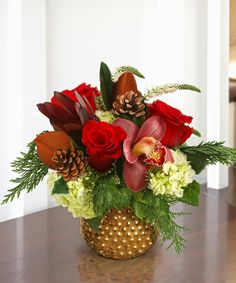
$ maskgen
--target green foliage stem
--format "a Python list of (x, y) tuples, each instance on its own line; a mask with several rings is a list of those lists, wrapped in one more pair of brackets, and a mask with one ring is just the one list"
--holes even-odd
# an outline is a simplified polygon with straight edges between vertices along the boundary
[(169, 208), (177, 202), (174, 198), (162, 195), (153, 195), (152, 191), (148, 189), (139, 193), (134, 193), (133, 195), (134, 197), (132, 201), (132, 207), (136, 215), (141, 219), (151, 224), (160, 229), (162, 237), (162, 244), (166, 241), (170, 241), (168, 248), (174, 245), (176, 252), (180, 253), (184, 247), (185, 239), (180, 235), (186, 228), (183, 226), (178, 225), (175, 221), (176, 217), (185, 214), (183, 213), (176, 213), (171, 211)]
[(32, 142), (27, 145), (28, 149), (28, 153), (21, 152), (21, 156), (11, 163), (11, 166), (14, 172), (19, 176), (14, 179), (10, 181), (17, 185), (8, 191), (8, 194), (5, 195), (2, 204), (12, 201), (15, 197), (19, 197), (22, 191), (31, 192), (43, 179), (48, 172), (48, 167), (41, 162), (38, 157), (35, 143)]
[(236, 148), (231, 148), (224, 146), (224, 142), (218, 142), (215, 141), (211, 142), (203, 143), (203, 142), (196, 146), (185, 146), (180, 148), (181, 151), (187, 155), (187, 158), (195, 172), (198, 174), (208, 165), (219, 163), (227, 165), (230, 165), (236, 162)]
[(125, 207), (129, 207), (130, 205), (131, 194), (130, 190), (121, 184), (119, 183), (119, 179), (118, 177), (111, 174), (107, 175), (105, 175), (99, 178), (98, 179), (95, 184), (94, 191), (94, 196), (93, 200), (94, 206), (94, 210), (97, 216), (99, 217), (103, 217), (109, 210), (113, 208), (118, 209)]

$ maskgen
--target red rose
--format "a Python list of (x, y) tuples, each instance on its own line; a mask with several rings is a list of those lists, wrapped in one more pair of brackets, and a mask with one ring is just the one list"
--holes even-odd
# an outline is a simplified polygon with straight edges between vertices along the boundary
[(112, 166), (112, 162), (120, 157), (122, 153), (122, 146), (121, 148), (122, 143), (126, 137), (125, 131), (120, 127), (109, 124), (108, 123), (91, 120), (84, 125), (82, 133), (82, 142), (86, 147), (87, 154), (89, 155), (88, 160), (89, 165), (98, 171), (103, 172), (109, 170)]
[[(71, 90), (66, 90), (62, 91), (62, 93), (69, 97), (72, 101), (77, 101), (76, 95), (75, 95), (74, 91), (77, 91), (82, 97), (82, 95), (85, 96), (92, 107), (94, 111), (96, 110), (95, 97), (100, 95), (100, 94), (96, 87), (91, 87), (89, 83), (89, 85), (86, 85), (86, 83), (83, 83)], [(51, 100), (51, 102), (55, 104), (60, 105), (55, 96), (53, 96)]]
[(161, 141), (162, 144), (170, 148), (183, 144), (191, 135), (193, 132), (193, 128), (190, 127), (185, 125), (185, 123), (189, 123), (188, 124), (192, 122), (192, 118), (193, 117), (184, 115), (182, 112), (159, 100), (158, 100), (147, 106), (148, 107), (150, 115), (151, 116), (159, 116), (163, 118), (165, 120), (166, 124), (166, 131), (164, 136)]

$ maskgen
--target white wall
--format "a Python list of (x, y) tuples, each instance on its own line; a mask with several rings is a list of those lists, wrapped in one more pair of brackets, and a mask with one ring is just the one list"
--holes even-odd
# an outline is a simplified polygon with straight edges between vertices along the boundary
[[(0, 5), (0, 21), (13, 23), (15, 32), (10, 42), (6, 40), (5, 45), (0, 44), (0, 59), (4, 59), (10, 43), (17, 38), (17, 45), (14, 45), (14, 54), (17, 59), (17, 67), (13, 73), (7, 73), (9, 78), (5, 80), (8, 85), (4, 91), (4, 102), (7, 108), (7, 113), (1, 115), (6, 116), (12, 99), (6, 95), (14, 95), (14, 109), (11, 113), (11, 118), (5, 125), (2, 133), (8, 137), (0, 143), (0, 150), (4, 157), (1, 167), (4, 176), (1, 180), (0, 199), (4, 193), (4, 189), (9, 187), (8, 179), (11, 174), (8, 164), (13, 159), (20, 148), (40, 130), (49, 128), (49, 123), (34, 107), (35, 103), (44, 101), (51, 96), (54, 90), (61, 90), (74, 87), (82, 82), (90, 83), (99, 87), (98, 76), (100, 61), (104, 61), (112, 68), (126, 64), (136, 67), (146, 76), (145, 80), (138, 79), (139, 90), (144, 91), (146, 87), (169, 82), (190, 83), (197, 85), (202, 89), (202, 94), (183, 92), (167, 95), (162, 99), (181, 109), (184, 113), (194, 116), (193, 124), (206, 138), (206, 115), (207, 101), (206, 97), (207, 81), (207, 0), (181, 0), (177, 1), (169, 0), (102, 0), (98, 1), (92, 0), (22, 0), (2, 1)], [(42, 184), (33, 194), (22, 197), (19, 203), (19, 207), (12, 204), (0, 208), (0, 221), (42, 209), (53, 204), (48, 198), (46, 184)], [(18, 14), (16, 18), (8, 14), (9, 3), (14, 3), (14, 11)], [(13, 93), (10, 79), (19, 77)], [(3, 37), (5, 37), (9, 27), (0, 25), (0, 30), (4, 32)], [(206, 176), (204, 172), (200, 177), (201, 182), (206, 181)], [(5, 62), (8, 67), (12, 69), (14, 64), (11, 59), (9, 64)], [(12, 132), (8, 131), (10, 125), (14, 132), (14, 139), (12, 139)], [(194, 137), (192, 143), (197, 143), (198, 139)], [(12, 149), (6, 152), (6, 147)], [(11, 141), (11, 147), (8, 146)]]
[[(1, 41), (0, 48), (1, 74), (0, 78), (1, 82), (1, 109), (0, 113), (1, 125), (0, 154), (1, 158), (0, 165), (1, 178), (0, 183), (0, 200), (6, 194), (6, 190), (12, 187), (9, 180), (15, 177), (10, 168), (10, 162), (18, 156), (20, 151), (24, 151), (27, 143), (34, 139), (36, 133), (40, 132), (49, 126), (37, 110), (36, 106), (37, 102), (46, 100), (46, 55), (45, 2), (43, 1), (22, 0), (0, 1), (0, 19)], [(2, 221), (37, 211), (48, 207), (48, 195), (45, 183), (42, 183), (32, 194), (22, 195), (19, 199), (8, 205), (0, 206), (0, 221)]]
[[(98, 78), (99, 66), (101, 59), (112, 68), (122, 65), (131, 65), (137, 67), (145, 76), (146, 80), (138, 79), (138, 84), (141, 90), (145, 91), (146, 87), (170, 82), (191, 83), (199, 86), (202, 90), (202, 94), (187, 92), (181, 92), (162, 96), (164, 100), (181, 109), (188, 114), (194, 116), (193, 125), (202, 132), (204, 139), (206, 135), (206, 88), (206, 57), (207, 51), (206, 38), (207, 32), (206, 28), (207, 4), (205, 0), (181, 0), (177, 1), (169, 0), (132, 0), (128, 1), (124, 0), (116, 1), (105, 0), (101, 1), (55, 0), (48, 0), (47, 5), (47, 79), (48, 93), (52, 93), (54, 89), (61, 90), (67, 88), (71, 88), (84, 81), (95, 85), (99, 84)], [(200, 177), (199, 181), (206, 181), (205, 172)], [(192, 137), (192, 142), (197, 143), (200, 139)]]

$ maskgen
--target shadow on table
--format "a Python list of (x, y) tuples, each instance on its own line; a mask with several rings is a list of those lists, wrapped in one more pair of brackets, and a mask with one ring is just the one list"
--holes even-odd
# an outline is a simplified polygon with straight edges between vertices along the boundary
[(87, 253), (82, 255), (79, 260), (78, 269), (80, 276), (80, 283), (101, 283), (122, 282), (128, 283), (133, 282), (137, 283), (154, 282), (155, 258), (155, 253), (150, 252), (142, 256), (135, 259), (127, 260), (113, 260), (104, 258), (98, 255), (91, 251)]

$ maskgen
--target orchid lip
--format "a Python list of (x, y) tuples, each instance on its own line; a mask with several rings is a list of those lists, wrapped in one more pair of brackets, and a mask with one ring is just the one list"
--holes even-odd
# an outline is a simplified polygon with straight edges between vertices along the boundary
[(155, 138), (147, 136), (148, 137), (144, 137), (134, 145), (132, 149), (132, 153), (137, 156), (139, 156), (143, 154), (147, 155), (146, 156), (150, 155), (153, 150), (155, 146), (158, 142)]

